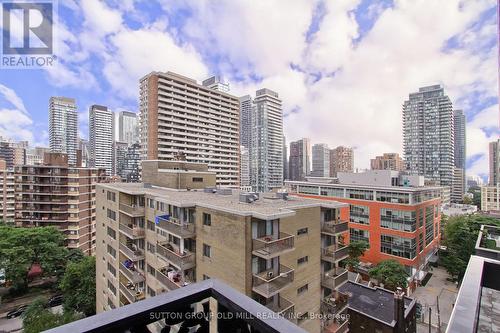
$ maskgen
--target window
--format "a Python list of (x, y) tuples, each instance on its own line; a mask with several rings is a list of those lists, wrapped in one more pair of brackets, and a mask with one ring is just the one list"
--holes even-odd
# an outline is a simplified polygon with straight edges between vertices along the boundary
[(409, 193), (388, 192), (386, 191), (377, 191), (376, 194), (376, 199), (377, 201), (386, 202), (397, 203), (408, 204), (409, 202)]
[(149, 242), (147, 242), (147, 251), (153, 254), (155, 253), (155, 245)]
[(368, 245), (370, 244), (369, 237), (370, 239), (369, 231), (360, 229), (352, 228), (349, 229), (350, 235), (350, 242), (357, 241), (363, 241), (367, 243)]
[(147, 229), (153, 231), (155, 231), (155, 225), (152, 221), (148, 220), (147, 221)]
[(116, 202), (116, 194), (115, 192), (107, 191), (107, 200), (111, 201)]
[(308, 289), (308, 284), (306, 284), (302, 286), (297, 289), (297, 295), (299, 295), (307, 291)]
[(156, 296), (156, 294), (155, 290), (148, 286), (147, 287), (147, 294), (152, 297)]
[(203, 280), (207, 280), (211, 278), (207, 275), (203, 274), (202, 278)]
[(148, 264), (147, 265), (147, 272), (153, 276), (155, 276), (156, 271), (155, 270), (153, 267)]
[(308, 232), (308, 228), (302, 228), (297, 230), (297, 234), (298, 236), (307, 234)]
[(434, 207), (431, 205), (425, 207), (425, 246), (429, 245), (432, 242), (434, 238)]
[(335, 221), (338, 214), (337, 213), (336, 209), (323, 209), (322, 212), (323, 217), (323, 221), (327, 222), (331, 221)]
[(108, 288), (113, 294), (114, 295), (116, 296), (116, 289), (114, 285), (112, 284), (110, 280), (107, 281)]
[(369, 225), (370, 221), (370, 218), (369, 214), (370, 214), (368, 206), (356, 205), (350, 205), (350, 222), (362, 224)]
[(319, 187), (317, 186), (311, 186), (303, 185), (299, 185), (298, 188), (297, 192), (299, 193), (306, 194), (318, 195), (319, 191)]
[(148, 200), (147, 198), (149, 208), (155, 209), (153, 208), (155, 208), (155, 204), (154, 200), (148, 198)]
[(108, 208), (107, 211), (107, 217), (113, 220), (114, 221), (116, 221), (116, 212)]
[(306, 256), (299, 258), (297, 261), (297, 265), (299, 265), (299, 266), (307, 263), (308, 261), (308, 256)]
[(320, 190), (320, 195), (323, 196), (338, 197), (343, 198), (344, 196), (344, 189), (342, 188), (329, 188), (321, 187)]
[(373, 200), (373, 191), (368, 190), (350, 189), (346, 189), (346, 197), (348, 198), (366, 200)]
[(201, 177), (193, 177), (192, 180), (192, 182), (203, 182), (203, 178)]
[(107, 247), (107, 251), (112, 257), (116, 259), (116, 249), (115, 249), (111, 246), (108, 244)]
[(107, 229), (107, 234), (112, 238), (116, 240), (116, 232), (115, 230), (108, 226)]
[(381, 252), (392, 255), (404, 258), (411, 259), (416, 257), (416, 238), (406, 238), (397, 236), (381, 234)]
[(207, 245), (208, 244), (203, 244), (203, 256), (208, 257), (210, 258), (211, 256), (211, 246)]
[(205, 213), (203, 213), (203, 225), (207, 226), (211, 226), (211, 214)]
[(416, 211), (404, 211), (382, 208), (381, 211), (381, 227), (396, 230), (411, 232), (415, 231), (417, 222), (416, 217)]
[(116, 271), (115, 267), (108, 262), (107, 267), (108, 271), (115, 277), (116, 277)]

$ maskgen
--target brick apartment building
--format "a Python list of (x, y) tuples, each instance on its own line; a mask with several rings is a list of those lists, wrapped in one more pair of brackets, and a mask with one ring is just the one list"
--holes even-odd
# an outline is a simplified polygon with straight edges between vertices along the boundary
[(320, 199), (327, 201), (332, 200), (349, 204), (350, 208), (349, 227), (349, 240), (363, 240), (369, 244), (369, 248), (361, 259), (365, 262), (376, 264), (381, 261), (389, 259), (395, 259), (405, 266), (411, 277), (410, 288), (413, 289), (424, 276), (429, 260), (438, 249), (440, 236), (440, 203), (441, 187), (423, 187), (423, 178), (416, 176), (406, 176), (396, 171), (382, 170), (376, 170), (363, 173), (338, 173), (338, 181), (330, 178), (309, 178), (309, 181), (301, 182), (287, 181), (286, 183), (291, 193), (295, 193), (302, 197)]
[(342, 242), (342, 235), (347, 233), (348, 205), (333, 201), (315, 200), (289, 196), (285, 193), (250, 194), (228, 189), (214, 189), (216, 174), (203, 164), (179, 161), (143, 161), (143, 183), (109, 183), (97, 185), (97, 278), (97, 312), (102, 312), (211, 278), (219, 279), (278, 313), (284, 315), (309, 332), (333, 332), (347, 329), (346, 316), (329, 316), (325, 321), (313, 316), (320, 313), (345, 314), (347, 310), (347, 296), (336, 290), (347, 281), (347, 271), (337, 264), (347, 257), (347, 247)]
[(96, 202), (95, 198), (96, 184), (106, 179), (104, 169), (75, 167), (68, 165), (68, 155), (61, 153), (45, 153), (43, 165), (23, 165), (15, 167), (15, 222), (17, 226), (26, 227), (55, 226), (65, 234), (66, 244), (69, 248), (78, 248), (88, 255), (94, 254), (96, 237), (95, 230), (95, 218)]

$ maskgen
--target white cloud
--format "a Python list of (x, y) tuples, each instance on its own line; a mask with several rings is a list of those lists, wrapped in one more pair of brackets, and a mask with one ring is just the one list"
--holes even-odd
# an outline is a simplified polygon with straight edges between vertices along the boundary
[(33, 138), (34, 138), (31, 127), (33, 122), (26, 110), (23, 102), (15, 92), (15, 91), (4, 85), (0, 84), (0, 101), (5, 101), (14, 108), (3, 107), (5, 108), (0, 108), (0, 136), (6, 137), (15, 140), (27, 140), (33, 143)]

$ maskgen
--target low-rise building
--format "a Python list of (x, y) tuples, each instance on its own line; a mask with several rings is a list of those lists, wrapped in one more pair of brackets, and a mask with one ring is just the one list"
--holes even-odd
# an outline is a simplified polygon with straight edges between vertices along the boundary
[(302, 197), (318, 199), (326, 201), (332, 200), (349, 204), (350, 208), (349, 233), (349, 241), (366, 241), (369, 245), (361, 260), (375, 264), (386, 259), (395, 259), (406, 267), (411, 278), (410, 289), (414, 288), (425, 275), (429, 259), (437, 252), (440, 236), (440, 222), (441, 218), (440, 203), (441, 188), (423, 186), (423, 177), (415, 176), (410, 176), (394, 171), (380, 170), (361, 173), (338, 173), (338, 180), (333, 179), (329, 182), (310, 181), (306, 182), (287, 181), (286, 184), (289, 191)]
[(455, 216), (468, 215), (476, 213), (478, 209), (476, 205), (460, 204), (451, 203), (447, 204), (443, 204), (441, 207), (441, 213), (447, 216)]
[(45, 153), (44, 164), (40, 165), (24, 165), (15, 167), (15, 222), (17, 226), (26, 227), (55, 226), (65, 234), (66, 244), (69, 248), (78, 248), (88, 255), (94, 254), (96, 237), (95, 220), (96, 201), (95, 199), (97, 183), (105, 180), (105, 170), (94, 168), (81, 168), (68, 165), (68, 155), (61, 153)]
[[(348, 280), (347, 271), (338, 265), (348, 254), (345, 239), (348, 226), (348, 205), (333, 201), (315, 200), (289, 196), (285, 193), (246, 193), (235, 190), (215, 188), (216, 176), (205, 164), (168, 161), (144, 161), (142, 165), (143, 183), (113, 183), (99, 184), (97, 191), (97, 259), (97, 312), (128, 304), (210, 278), (216, 278), (287, 318), (309, 332), (318, 332), (346, 326), (346, 317), (347, 297), (336, 290)], [(321, 321), (317, 316), (320, 312), (331, 314)]]
[(481, 186), (481, 210), (485, 212), (496, 211), (500, 211), (500, 182), (495, 185), (491, 186)]

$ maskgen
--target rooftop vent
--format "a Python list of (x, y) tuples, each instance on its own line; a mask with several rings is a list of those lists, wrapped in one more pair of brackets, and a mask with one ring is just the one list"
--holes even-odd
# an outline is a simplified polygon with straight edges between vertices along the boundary
[(205, 187), (204, 190), (205, 193), (216, 193), (217, 191), (215, 187)]
[(243, 203), (251, 203), (259, 199), (259, 195), (256, 193), (241, 193), (239, 197), (239, 201)]

